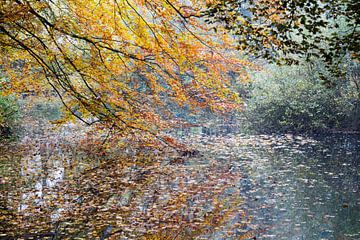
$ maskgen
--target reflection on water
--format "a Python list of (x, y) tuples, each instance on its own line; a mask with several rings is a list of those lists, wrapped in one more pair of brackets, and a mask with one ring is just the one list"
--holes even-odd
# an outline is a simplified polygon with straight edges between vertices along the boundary
[(243, 177), (239, 180), (239, 185), (248, 213), (253, 216), (252, 227), (265, 229), (256, 239), (360, 239), (360, 170), (359, 166), (360, 160), (360, 138), (353, 136), (347, 136), (335, 135), (326, 137), (308, 138), (290, 135), (278, 136), (269, 136), (265, 135), (249, 136), (238, 135), (228, 136), (213, 137), (206, 146), (212, 146), (212, 154), (216, 154), (220, 160), (230, 156), (234, 156), (234, 165), (238, 165), (243, 172)]
[[(73, 148), (74, 144), (70, 144), (74, 135), (64, 127), (61, 131), (52, 131), (40, 125), (39, 126), (25, 129), (24, 136), (19, 142), (0, 143), (0, 239), (14, 239), (8, 233), (14, 233), (23, 234), (23, 230), (27, 228), (29, 233), (38, 231), (32, 224), (42, 230), (39, 226), (44, 225), (45, 220), (49, 219), (54, 222), (62, 208), (54, 209), (50, 209), (49, 199), (60, 193), (56, 188), (68, 176), (78, 173), (71, 166), (80, 159), (81, 151), (77, 153)], [(82, 134), (78, 134), (78, 140), (82, 139)], [(28, 235), (24, 234), (25, 238), (36, 236)], [(23, 214), (19, 218), (15, 215), (19, 213)], [(40, 217), (34, 217), (37, 213)], [(47, 227), (51, 228), (50, 222)]]
[[(289, 135), (274, 136), (268, 135), (232, 135), (212, 136), (197, 134), (186, 137), (187, 141), (203, 152), (203, 156), (198, 157), (196, 164), (209, 165), (203, 169), (213, 168), (210, 164), (214, 159), (219, 163), (226, 162), (226, 167), (229, 174), (240, 170), (241, 174), (237, 180), (236, 190), (230, 188), (227, 194), (240, 194), (243, 202), (239, 207), (239, 212), (246, 212), (246, 219), (252, 219), (250, 223), (236, 229), (238, 236), (245, 232), (252, 231), (258, 239), (304, 239), (309, 240), (324, 239), (360, 239), (360, 170), (359, 166), (360, 158), (360, 138), (355, 136), (335, 135), (324, 137), (305, 137)], [(5, 147), (0, 148), (4, 153), (0, 158), (2, 179), (1, 194), (1, 204), (7, 206), (6, 202), (19, 201), (18, 210), (25, 211), (31, 203), (42, 207), (47, 198), (47, 194), (58, 194), (53, 189), (64, 179), (79, 173), (84, 162), (74, 164), (82, 158), (81, 153), (69, 148), (60, 137), (55, 137), (29, 144), (29, 148), (22, 149), (20, 153)], [(207, 239), (227, 239), (223, 234), (216, 232), (211, 235), (206, 235)], [(49, 213), (51, 219), (56, 219), (62, 211), (61, 207)], [(13, 184), (9, 181), (11, 173), (16, 178), (22, 179), (19, 186)], [(238, 214), (229, 224), (242, 222)], [(219, 176), (218, 180), (211, 179), (211, 181), (226, 181)], [(206, 175), (208, 179), (201, 180), (208, 183), (211, 175)], [(172, 188), (176, 188), (176, 182), (170, 182)], [(169, 197), (160, 195), (160, 200)], [(21, 170), (12, 172), (17, 167)], [(198, 175), (205, 175), (197, 170)], [(74, 165), (81, 167), (74, 169)]]

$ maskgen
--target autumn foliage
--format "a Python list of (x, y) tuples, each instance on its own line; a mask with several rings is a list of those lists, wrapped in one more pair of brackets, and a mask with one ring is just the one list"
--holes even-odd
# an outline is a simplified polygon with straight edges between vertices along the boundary
[[(5, 95), (17, 94), (32, 95), (58, 96), (62, 102), (65, 112), (60, 120), (52, 121), (60, 124), (74, 119), (96, 127), (70, 133), (60, 127), (55, 134), (45, 129), (46, 138), (30, 133), (17, 148), (1, 148), (0, 151), (17, 152), (19, 161), (14, 160), (8, 171), (13, 175), (4, 177), (1, 193), (1, 236), (16, 238), (117, 239), (121, 238), (182, 239), (209, 234), (219, 230), (212, 227), (225, 228), (233, 234), (234, 228), (221, 226), (239, 214), (238, 209), (240, 202), (238, 191), (234, 186), (240, 172), (230, 173), (228, 167), (219, 165), (215, 161), (212, 167), (202, 166), (195, 161), (192, 166), (182, 165), (188, 156), (159, 156), (160, 151), (148, 150), (163, 143), (174, 148), (183, 149), (183, 145), (167, 135), (165, 130), (183, 123), (173, 115), (176, 110), (169, 108), (184, 109), (190, 112), (202, 109), (213, 112), (225, 112), (239, 108), (240, 98), (231, 86), (234, 80), (228, 72), (237, 73), (243, 80), (247, 79), (246, 68), (252, 66), (248, 61), (239, 59), (231, 50), (234, 46), (231, 37), (211, 31), (199, 16), (207, 1), (184, 1), (104, 0), (100, 1), (66, 0), (45, 1), (29, 0), (4, 0), (0, 7), (0, 49), (2, 56), (0, 64), (7, 77), (0, 86), (0, 94)], [(40, 163), (42, 171), (31, 173), (34, 162)], [(38, 132), (44, 124), (35, 125), (28, 122)], [(228, 196), (226, 189), (232, 189), (235, 194)], [(100, 142), (98, 135), (105, 136)], [(59, 148), (59, 153), (50, 150)], [(42, 178), (40, 185), (35, 182)], [(215, 172), (210, 174), (213, 167)]]
[(77, 118), (89, 125), (100, 122), (104, 127), (113, 129), (122, 136), (140, 133), (147, 138), (153, 138), (162, 130), (170, 126), (173, 117), (167, 106), (170, 101), (180, 107), (186, 107), (193, 111), (206, 108), (212, 111), (227, 111), (238, 107), (239, 97), (231, 88), (228, 72), (232, 70), (240, 74), (243, 79), (247, 78), (245, 68), (251, 65), (246, 61), (236, 59), (229, 49), (233, 47), (232, 39), (224, 34), (216, 34), (199, 18), (199, 14), (206, 5), (204, 1), (155, 1), (131, 0), (83, 1), (79, 0), (63, 1), (51, 1), (18, 0), (3, 2), (0, 8), (0, 49), (2, 56), (1, 63), (10, 79), (1, 88), (2, 93), (25, 92), (55, 94), (60, 97), (68, 114), (64, 116), (64, 120)]

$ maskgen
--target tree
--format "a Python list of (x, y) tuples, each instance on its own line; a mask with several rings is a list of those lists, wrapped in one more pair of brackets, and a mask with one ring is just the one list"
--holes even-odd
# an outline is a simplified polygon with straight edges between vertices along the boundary
[(298, 66), (278, 66), (270, 65), (261, 72), (258, 73), (254, 76), (249, 89), (248, 97), (246, 101), (247, 107), (243, 114), (246, 118), (250, 129), (259, 132), (271, 133), (276, 132), (309, 133), (323, 133), (335, 131), (359, 131), (360, 116), (359, 112), (360, 102), (358, 95), (358, 91), (353, 85), (354, 81), (349, 78), (345, 79), (341, 79), (341, 83), (337, 82), (337, 86), (332, 88), (327, 88), (319, 78), (319, 74), (310, 67), (305, 64)]
[(326, 62), (329, 66), (333, 67), (340, 64), (345, 56), (348, 55), (353, 59), (359, 60), (360, 40), (359, 26), (360, 18), (358, 9), (360, 9), (360, 2), (351, 0), (290, 0), (286, 1), (280, 0), (213, 0), (208, 3), (208, 10), (203, 13), (209, 23), (215, 24), (215, 27), (224, 27), (231, 33), (237, 36), (238, 48), (257, 57), (261, 57), (276, 63), (284, 63), (288, 64), (297, 63), (304, 57), (309, 61), (313, 58), (320, 59)]
[(4, 0), (0, 8), (0, 50), (2, 54), (1, 64), (10, 80), (0, 88), (3, 93), (28, 91), (41, 92), (51, 88), (60, 98), (68, 112), (67, 119), (76, 118), (89, 125), (99, 121), (107, 128), (116, 129), (122, 136), (141, 132), (149, 138), (158, 135), (159, 131), (169, 126), (171, 117), (166, 108), (166, 101), (171, 101), (182, 107), (187, 106), (194, 110), (207, 107), (214, 111), (223, 111), (238, 107), (239, 98), (230, 86), (230, 78), (226, 73), (231, 70), (244, 73), (244, 68), (250, 63), (227, 56), (233, 45), (230, 37), (209, 32), (209, 28), (197, 17), (205, 6), (205, 1), (189, 1), (186, 5), (184, 1), (108, 0), (104, 1), (60, 0), (45, 1), (29, 0)]
[(19, 107), (14, 99), (10, 97), (2, 97), (0, 94), (0, 140), (3, 138), (10, 137), (13, 132), (16, 125), (16, 123), (19, 117)]

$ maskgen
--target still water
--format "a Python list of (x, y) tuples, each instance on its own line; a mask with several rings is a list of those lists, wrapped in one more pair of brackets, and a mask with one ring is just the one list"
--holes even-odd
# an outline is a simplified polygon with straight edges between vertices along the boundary
[[(248, 231), (250, 239), (325, 240), (360, 240), (360, 137), (355, 135), (304, 136), (284, 135), (254, 135), (232, 134), (213, 135), (196, 133), (198, 134), (186, 134), (183, 140), (200, 151), (201, 155), (170, 167), (188, 171), (187, 166), (201, 165), (210, 172), (211, 166), (203, 166), (214, 161), (226, 167), (229, 174), (236, 172), (241, 173), (233, 184), (237, 191), (229, 191), (228, 194), (239, 194), (241, 199), (239, 210), (246, 215), (246, 224), (231, 228), (234, 234), (228, 237), (219, 230), (202, 237), (209, 239), (237, 239)], [(63, 180), (80, 174), (84, 165), (95, 165), (90, 161), (85, 162), (86, 156), (58, 137), (54, 135), (42, 140), (37, 140), (29, 147), (16, 152), (17, 146), (2, 146), (0, 158), (2, 183), (1, 188), (1, 207), (6, 210), (14, 201), (18, 202), (16, 211), (26, 211), (30, 203), (42, 207), (50, 194), (60, 194), (53, 191)], [(64, 206), (57, 206), (55, 211), (48, 213), (50, 219), (58, 219)], [(238, 213), (227, 225), (243, 222)], [(3, 224), (0, 235), (6, 239), (8, 229)], [(113, 195), (105, 205), (109, 203), (118, 197)], [(74, 161), (79, 162), (74, 172)], [(226, 181), (219, 176), (218, 182)], [(104, 223), (106, 232), (110, 228)], [(28, 223), (22, 221), (23, 227)]]
[(215, 156), (220, 160), (231, 157), (233, 166), (241, 169), (243, 175), (238, 183), (244, 202), (243, 208), (247, 209), (247, 213), (254, 218), (247, 228), (264, 229), (257, 234), (257, 239), (311, 240), (326, 239), (360, 239), (360, 136), (348, 135), (335, 135), (310, 137), (287, 135), (255, 135), (251, 136), (245, 135), (226, 135), (224, 136), (214, 136), (211, 140), (207, 139), (205, 146), (211, 146), (210, 155)]

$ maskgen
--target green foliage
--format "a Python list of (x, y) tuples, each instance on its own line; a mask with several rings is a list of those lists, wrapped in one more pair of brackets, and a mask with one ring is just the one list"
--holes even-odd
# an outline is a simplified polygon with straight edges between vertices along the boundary
[(255, 74), (255, 80), (251, 83), (249, 96), (245, 113), (248, 121), (253, 129), (262, 132), (320, 132), (338, 130), (359, 130), (360, 108), (360, 100), (357, 95), (358, 93), (352, 81), (348, 80), (339, 81), (336, 87), (329, 88), (323, 83), (317, 75), (317, 70), (308, 66), (300, 67), (271, 67), (260, 73)]
[(9, 137), (13, 134), (19, 117), (19, 106), (16, 101), (14, 97), (8, 96), (1, 96), (0, 94), (0, 139), (2, 138)]
[[(224, 26), (225, 30), (237, 36), (238, 48), (243, 51), (255, 56), (264, 58), (273, 62), (282, 63), (299, 63), (304, 56), (307, 60), (313, 57), (323, 60), (329, 66), (333, 66), (338, 64), (337, 60), (346, 54), (350, 54), (353, 59), (359, 59), (360, 40), (359, 23), (359, 14), (360, 2), (351, 0), (289, 0), (285, 1), (279, 0), (247, 0), (243, 1), (233, 0), (215, 0), (208, 4), (208, 10), (203, 13), (207, 22), (214, 24), (215, 28), (219, 28)], [(335, 67), (330, 70), (337, 70)]]
[(31, 116), (36, 118), (37, 119), (42, 119), (46, 121), (52, 121), (57, 120), (61, 118), (61, 103), (53, 101), (49, 101), (51, 102), (36, 102), (32, 108), (30, 110), (30, 114)]

